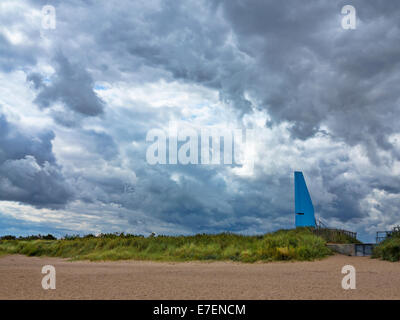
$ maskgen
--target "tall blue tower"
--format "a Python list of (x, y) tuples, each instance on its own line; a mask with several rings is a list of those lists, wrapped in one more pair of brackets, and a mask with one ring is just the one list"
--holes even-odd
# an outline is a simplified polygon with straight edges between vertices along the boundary
[(296, 227), (303, 227), (308, 226), (315, 227), (316, 223), (315, 222), (314, 209), (309, 192), (308, 191), (304, 177), (302, 172), (296, 171), (294, 172), (295, 184), (295, 223)]

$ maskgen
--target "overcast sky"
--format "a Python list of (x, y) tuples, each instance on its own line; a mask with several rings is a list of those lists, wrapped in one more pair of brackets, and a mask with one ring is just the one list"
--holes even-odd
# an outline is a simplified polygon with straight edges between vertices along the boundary
[[(126, 232), (141, 234), (186, 234), (228, 231), (247, 234), (256, 234), (294, 226), (293, 170), (303, 170), (317, 215), (330, 226), (357, 231), (363, 240), (373, 240), (377, 230), (386, 230), (400, 223), (400, 89), (400, 2), (387, 0), (339, 1), (241, 1), (237, 0), (111, 1), (77, 0), (65, 1), (1, 0), (0, 5), (0, 235), (11, 234), (53, 233), (58, 236), (75, 233)], [(252, 129), (256, 131), (253, 172), (239, 166), (222, 165), (151, 165), (146, 160), (146, 134), (153, 129), (167, 129), (170, 122), (199, 129), (208, 127)], [(341, 8), (349, 3), (356, 8), (356, 30), (343, 29)], [(54, 5), (56, 16), (56, 29), (43, 28), (42, 6)]]

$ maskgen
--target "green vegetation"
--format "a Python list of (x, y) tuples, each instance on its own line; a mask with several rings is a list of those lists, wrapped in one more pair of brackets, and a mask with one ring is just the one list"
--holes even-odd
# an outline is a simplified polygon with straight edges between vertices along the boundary
[(340, 230), (334, 229), (324, 228), (320, 228), (322, 229), (316, 229), (314, 230), (314, 234), (323, 238), (326, 242), (331, 243), (349, 244), (354, 243), (362, 243), (362, 242), (352, 237), (345, 233)]
[(7, 252), (1, 249), (0, 250), (0, 257), (7, 254)]
[(204, 234), (192, 236), (168, 236), (148, 237), (120, 234), (105, 234), (97, 237), (90, 235), (84, 237), (70, 236), (60, 240), (0, 240), (0, 251), (8, 253), (17, 253), (32, 256), (45, 256), (69, 258), (73, 260), (118, 260), (127, 259), (169, 261), (181, 261), (202, 260), (206, 261), (227, 260), (244, 262), (294, 260), (311, 260), (323, 258), (333, 253), (325, 245), (326, 243), (324, 239), (313, 234), (312, 230), (304, 227), (290, 230), (280, 230), (276, 232), (258, 236), (246, 236), (227, 233), (212, 235)]
[(372, 258), (380, 258), (384, 260), (392, 261), (393, 262), (400, 261), (400, 231), (396, 231), (391, 234), (391, 236), (386, 239), (374, 248)]

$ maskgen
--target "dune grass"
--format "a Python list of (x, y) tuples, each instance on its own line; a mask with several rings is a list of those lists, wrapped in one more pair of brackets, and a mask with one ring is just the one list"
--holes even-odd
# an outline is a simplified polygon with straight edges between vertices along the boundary
[(372, 258), (380, 258), (383, 260), (391, 261), (393, 262), (400, 261), (400, 232), (393, 232), (391, 236), (383, 241), (375, 247), (373, 253)]
[(9, 254), (7, 252), (1, 249), (0, 250), (0, 257)]
[(323, 258), (333, 253), (325, 245), (325, 240), (316, 236), (307, 228), (300, 228), (289, 230), (281, 230), (276, 232), (258, 236), (247, 236), (225, 233), (213, 235), (205, 234), (190, 236), (168, 236), (148, 237), (129, 235), (103, 235), (99, 237), (90, 236), (82, 237), (75, 237), (59, 240), (0, 240), (0, 251), (8, 253), (17, 253), (32, 256), (44, 256), (68, 258), (75, 260), (90, 260), (94, 261), (107, 260), (123, 260), (128, 259), (166, 261), (190, 261), (194, 260), (213, 261), (238, 261), (243, 262), (295, 260), (311, 260)]
[(319, 229), (315, 234), (323, 238), (329, 243), (330, 243), (350, 244), (354, 243), (358, 244), (362, 243), (362, 242), (344, 233), (335, 231), (334, 229), (330, 229), (326, 228), (328, 229)]

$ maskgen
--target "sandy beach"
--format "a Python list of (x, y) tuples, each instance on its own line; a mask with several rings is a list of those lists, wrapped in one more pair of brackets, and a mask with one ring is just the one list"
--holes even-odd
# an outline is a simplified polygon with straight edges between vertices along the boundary
[[(362, 257), (352, 257), (336, 255), (323, 260), (311, 262), (281, 262), (248, 264), (228, 262), (196, 262), (172, 263), (139, 261), (91, 262), (84, 261), (72, 262), (64, 259), (29, 257), (18, 255), (8, 255), (0, 258), (0, 299), (400, 299), (400, 263), (394, 263)], [(41, 270), (44, 265), (53, 265), (56, 269), (56, 290), (44, 290), (41, 285), (42, 277)], [(344, 276), (341, 272), (342, 267), (348, 264), (356, 267), (356, 290), (342, 290), (341, 281)]]

